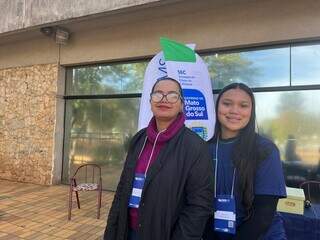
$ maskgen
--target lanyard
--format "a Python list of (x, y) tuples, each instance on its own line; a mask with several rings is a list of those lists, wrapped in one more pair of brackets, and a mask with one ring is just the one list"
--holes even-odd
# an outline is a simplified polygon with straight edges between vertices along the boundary
[[(217, 175), (218, 159), (218, 151), (219, 141), (219, 137), (218, 135), (215, 149), (215, 177), (215, 181), (214, 195), (215, 199), (217, 195), (216, 191), (217, 187)], [(234, 167), (233, 176), (232, 185), (231, 194), (232, 199), (234, 196), (234, 191), (235, 175), (236, 170)]]
[[(167, 130), (165, 129), (157, 133), (152, 149), (151, 153), (149, 157), (146, 169), (144, 175), (146, 179), (146, 175), (150, 165), (152, 156), (156, 145), (157, 140), (160, 134), (164, 132), (165, 131)], [(146, 136), (141, 150), (138, 156), (138, 160), (139, 159), (145, 147), (147, 140), (147, 136)]]

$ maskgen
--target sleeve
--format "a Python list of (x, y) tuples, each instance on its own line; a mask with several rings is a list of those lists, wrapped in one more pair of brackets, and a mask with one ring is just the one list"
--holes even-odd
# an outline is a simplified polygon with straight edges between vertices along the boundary
[(266, 159), (262, 161), (258, 167), (255, 179), (255, 185), (254, 187), (255, 195), (271, 195), (281, 197), (286, 197), (286, 193), (284, 176), (278, 148), (274, 144), (270, 142), (268, 144), (271, 151), (270, 152)]
[(274, 218), (278, 201), (278, 196), (262, 195), (256, 195), (254, 199), (253, 206), (253, 211), (251, 217), (240, 226), (234, 239), (237, 240), (254, 240), (259, 239), (266, 233), (270, 226)]
[(126, 178), (128, 174), (127, 168), (129, 160), (130, 153), (132, 153), (137, 143), (137, 139), (142, 135), (144, 131), (142, 130), (141, 130), (132, 138), (126, 160), (124, 166), (116, 191), (109, 213), (103, 239), (106, 240), (112, 240), (116, 239), (117, 229), (118, 225), (118, 221), (120, 209), (120, 199), (122, 195), (123, 189), (126, 182)]
[[(201, 239), (206, 223), (213, 211), (214, 180), (213, 173), (212, 159), (211, 159), (207, 145), (203, 144), (204, 147), (199, 149), (200, 153), (199, 156), (191, 168), (185, 188), (186, 196), (186, 200), (184, 209), (182, 209), (177, 221), (172, 235), (171, 240), (197, 240)], [(192, 149), (193, 152), (196, 149)]]
[(125, 180), (126, 173), (125, 168), (124, 168), (121, 175), (112, 204), (112, 205), (110, 209), (104, 234), (104, 240), (114, 240), (117, 238), (116, 237), (118, 222), (120, 208), (119, 210), (120, 201), (120, 198), (123, 188)]

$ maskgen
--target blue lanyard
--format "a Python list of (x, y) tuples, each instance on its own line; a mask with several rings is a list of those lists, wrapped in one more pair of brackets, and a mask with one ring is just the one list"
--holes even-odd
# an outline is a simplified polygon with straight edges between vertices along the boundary
[[(218, 135), (215, 149), (215, 177), (215, 181), (214, 196), (216, 199), (217, 192), (216, 194), (217, 184), (217, 175), (218, 159), (218, 151), (219, 141), (219, 137)], [(235, 175), (236, 170), (234, 167), (233, 176), (232, 185), (231, 194), (232, 199), (234, 196), (234, 191)]]

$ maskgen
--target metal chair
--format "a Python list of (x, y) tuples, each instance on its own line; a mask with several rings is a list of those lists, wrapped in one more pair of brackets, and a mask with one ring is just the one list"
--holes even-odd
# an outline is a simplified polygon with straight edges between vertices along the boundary
[(315, 202), (319, 202), (320, 198), (320, 181), (309, 180), (302, 183), (301, 183), (299, 187), (303, 189), (305, 194), (306, 199), (305, 200), (305, 205), (306, 207), (310, 207), (312, 202), (315, 203)]
[(80, 204), (78, 192), (81, 191), (97, 191), (97, 219), (101, 218), (100, 217), (101, 200), (102, 194), (102, 185), (101, 170), (100, 166), (99, 166), (95, 164), (86, 164), (79, 166), (76, 170), (74, 174), (70, 179), (69, 197), (68, 220), (71, 220), (72, 201), (73, 193), (74, 191), (76, 195), (78, 209), (80, 209)]

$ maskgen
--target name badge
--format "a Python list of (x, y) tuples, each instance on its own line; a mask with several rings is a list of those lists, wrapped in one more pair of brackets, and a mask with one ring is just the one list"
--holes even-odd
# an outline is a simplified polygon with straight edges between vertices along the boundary
[(140, 203), (141, 199), (142, 192), (145, 180), (145, 176), (144, 174), (136, 173), (134, 179), (133, 185), (132, 192), (130, 197), (128, 206), (132, 208), (139, 208)]
[(236, 212), (235, 199), (230, 196), (222, 195), (218, 195), (215, 199), (215, 203), (214, 222), (214, 229), (215, 231), (233, 234), (237, 233), (236, 232)]

